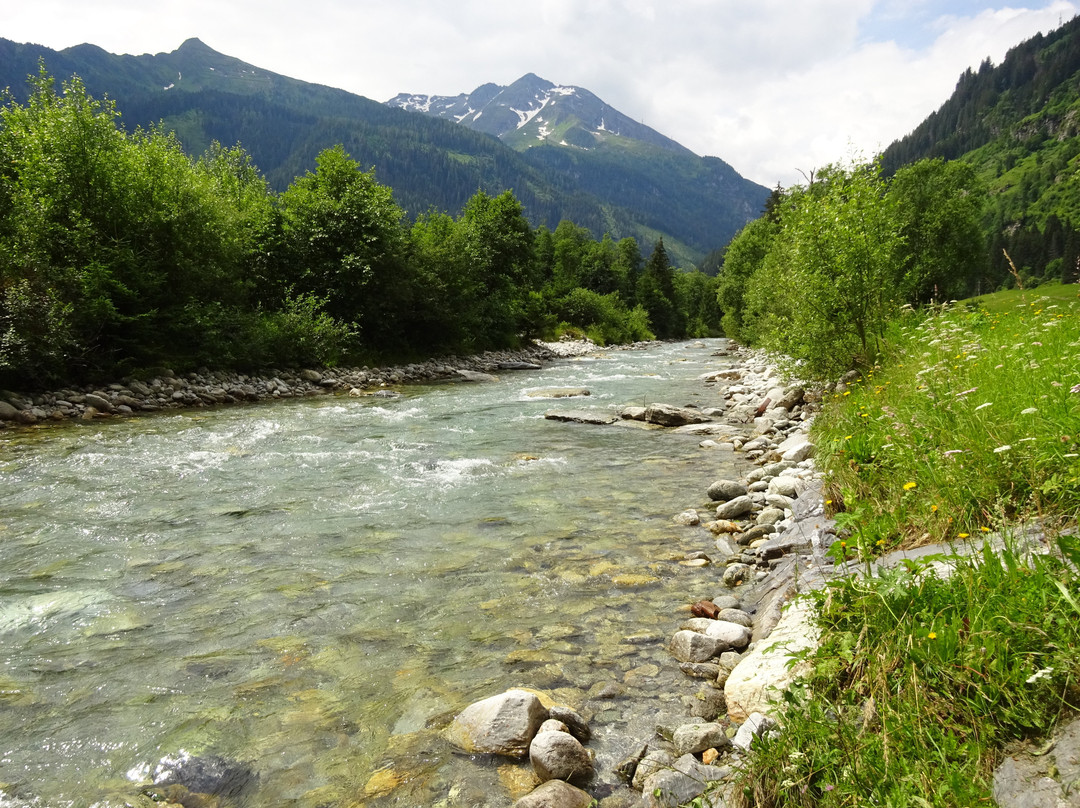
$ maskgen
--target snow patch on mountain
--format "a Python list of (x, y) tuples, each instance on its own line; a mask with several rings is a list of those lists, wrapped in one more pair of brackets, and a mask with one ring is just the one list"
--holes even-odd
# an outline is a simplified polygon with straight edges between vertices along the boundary
[(540, 105), (534, 109), (520, 110), (510, 107), (511, 111), (518, 115), (519, 119), (517, 127), (519, 129), (525, 126), (538, 114), (545, 108), (551, 99), (549, 95), (542, 98), (536, 97), (540, 101)]

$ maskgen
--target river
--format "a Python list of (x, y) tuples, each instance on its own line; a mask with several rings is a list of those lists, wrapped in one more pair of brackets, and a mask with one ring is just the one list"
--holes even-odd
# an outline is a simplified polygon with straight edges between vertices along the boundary
[[(732, 455), (701, 449), (698, 437), (625, 425), (593, 426), (545, 420), (546, 410), (660, 402), (711, 406), (718, 394), (697, 377), (735, 361), (712, 356), (723, 340), (704, 340), (558, 361), (538, 371), (504, 372), (497, 382), (406, 387), (397, 399), (323, 397), (46, 427), (0, 434), (0, 806), (123, 806), (165, 761), (188, 755), (242, 762), (252, 778), (229, 806), (509, 806), (507, 789), (529, 766), (454, 754), (439, 733), (451, 716), (471, 702), (519, 685), (538, 689), (591, 717), (598, 768), (595, 794), (617, 788), (612, 765), (664, 715), (683, 716), (701, 683), (685, 678), (664, 648), (689, 602), (721, 592), (717, 569), (681, 566), (685, 552), (711, 548), (707, 530), (675, 526), (672, 515), (705, 502), (708, 483), (740, 474)], [(547, 387), (586, 387), (590, 398), (554, 401), (527, 395)]]

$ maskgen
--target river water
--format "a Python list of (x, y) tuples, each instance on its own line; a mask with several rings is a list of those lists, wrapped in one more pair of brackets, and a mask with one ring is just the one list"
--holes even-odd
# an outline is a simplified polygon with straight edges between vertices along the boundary
[[(685, 716), (700, 684), (683, 676), (664, 648), (689, 602), (721, 592), (717, 569), (681, 566), (684, 553), (712, 546), (705, 529), (674, 526), (672, 515), (703, 503), (709, 482), (739, 473), (732, 455), (700, 448), (697, 437), (618, 424), (604, 427), (546, 421), (545, 410), (657, 402), (711, 406), (718, 394), (697, 378), (734, 360), (711, 356), (724, 341), (706, 340), (555, 362), (539, 371), (505, 372), (495, 383), (407, 387), (399, 399), (324, 397), (0, 433), (0, 805), (124, 805), (166, 761), (191, 757), (233, 761), (251, 776), (230, 806), (507, 806), (529, 766), (455, 754), (439, 734), (453, 714), (474, 701), (516, 686), (535, 688), (591, 717), (599, 771), (595, 793), (612, 791), (614, 763), (664, 715)], [(590, 398), (553, 401), (528, 396), (541, 387), (580, 387), (591, 390)]]

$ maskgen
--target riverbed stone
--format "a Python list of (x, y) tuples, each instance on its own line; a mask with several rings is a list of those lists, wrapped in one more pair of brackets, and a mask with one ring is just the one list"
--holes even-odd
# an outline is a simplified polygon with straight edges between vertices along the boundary
[[(724, 780), (732, 774), (731, 769), (727, 767), (707, 766), (696, 760), (693, 755), (684, 755), (676, 760), (671, 766), (656, 772), (643, 781), (641, 807), (646, 808), (676, 808), (702, 795), (710, 783)], [(718, 807), (723, 803), (709, 803)]]
[(528, 754), (530, 742), (549, 713), (535, 694), (521, 690), (511, 690), (472, 704), (455, 717), (447, 732), (447, 739), (456, 747), (470, 753), (495, 754), (522, 759)]
[(675, 516), (672, 520), (677, 524), (683, 526), (696, 526), (701, 524), (700, 516), (696, 510), (688, 509)]
[(752, 567), (743, 563), (734, 563), (727, 566), (722, 577), (722, 582), (727, 586), (733, 588), (742, 584), (749, 580), (754, 571)]
[(553, 705), (548, 710), (550, 718), (563, 722), (568, 727), (567, 731), (583, 743), (587, 743), (591, 739), (592, 731), (586, 719), (578, 712), (564, 705)]
[(498, 381), (498, 378), (492, 374), (484, 372), (465, 369), (458, 369), (454, 372), (463, 380), (469, 382), (493, 382)]
[(705, 630), (705, 635), (721, 640), (725, 645), (722, 651), (745, 648), (749, 644), (752, 630), (742, 625), (724, 620), (714, 620)]
[(526, 393), (527, 397), (534, 398), (550, 398), (554, 399), (580, 397), (587, 397), (591, 395), (590, 390), (583, 388), (545, 388), (532, 391)]
[(696, 754), (710, 748), (715, 748), (719, 749), (731, 745), (731, 741), (727, 736), (724, 727), (717, 722), (686, 724), (678, 727), (673, 734), (673, 741), (677, 755)]
[(718, 678), (720, 671), (720, 665), (713, 663), (702, 663), (687, 662), (679, 664), (680, 670), (688, 676), (707, 680), (714, 681)]
[(733, 746), (740, 750), (747, 751), (751, 748), (753, 741), (763, 736), (769, 731), (777, 726), (777, 722), (772, 718), (760, 712), (754, 712), (748, 716), (739, 728), (731, 742)]
[(695, 631), (685, 630), (679, 630), (672, 638), (669, 644), (669, 651), (679, 662), (705, 662), (733, 646), (722, 638), (712, 637)]
[(594, 803), (592, 797), (586, 792), (561, 780), (556, 779), (545, 782), (529, 794), (519, 799), (513, 803), (513, 808), (587, 808)]
[(743, 495), (728, 501), (718, 506), (716, 512), (716, 516), (718, 520), (734, 520), (744, 516), (750, 513), (754, 510), (754, 503), (750, 496)]
[(673, 765), (677, 757), (665, 750), (651, 750), (638, 761), (631, 783), (634, 789), (643, 790), (645, 781), (654, 774)]
[(771, 507), (767, 507), (758, 514), (756, 520), (756, 525), (766, 525), (773, 526), (785, 517), (785, 511), (778, 508)]
[(114, 409), (112, 402), (102, 394), (98, 393), (88, 393), (85, 397), (85, 403), (101, 412), (110, 412)]
[(586, 782), (593, 774), (592, 759), (579, 741), (567, 732), (557, 731), (539, 732), (533, 739), (529, 747), (529, 758), (537, 777), (544, 782), (554, 779), (578, 783)]
[(790, 498), (794, 498), (798, 496), (798, 479), (794, 477), (780, 475), (771, 479), (767, 485), (767, 492)]
[(692, 424), (706, 423), (713, 420), (698, 410), (677, 407), (669, 404), (656, 403), (646, 407), (645, 418), (646, 422), (668, 427), (677, 427)]
[(729, 607), (720, 610), (716, 619), (733, 623), (749, 628), (753, 628), (753, 619), (750, 614), (738, 608)]
[(726, 502), (747, 494), (747, 485), (742, 482), (724, 479), (716, 481), (709, 486), (706, 493), (712, 501)]
[(608, 425), (620, 419), (606, 410), (552, 410), (544, 414), (545, 419), (557, 421), (598, 425)]

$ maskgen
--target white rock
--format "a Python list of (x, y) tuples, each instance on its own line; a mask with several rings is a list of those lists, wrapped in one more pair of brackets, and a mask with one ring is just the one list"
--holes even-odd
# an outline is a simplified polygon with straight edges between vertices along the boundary
[(447, 738), (455, 746), (469, 753), (496, 754), (520, 758), (524, 757), (528, 752), (530, 742), (540, 726), (547, 717), (547, 711), (534, 694), (520, 690), (512, 690), (472, 704), (456, 716), (447, 732)]
[(729, 676), (724, 688), (729, 718), (735, 721), (745, 721), (754, 711), (773, 716), (779, 715), (779, 711), (772, 701), (800, 675), (808, 669), (805, 661), (790, 666), (793, 654), (812, 647), (817, 643), (819, 634), (812, 608), (806, 600), (798, 599), (788, 605), (776, 626), (768, 637), (758, 642), (753, 650), (744, 657)]
[(723, 642), (726, 646), (722, 650), (738, 649), (745, 648), (750, 640), (752, 632), (747, 627), (724, 620), (713, 620), (704, 633)]
[(742, 724), (731, 742), (733, 746), (744, 751), (749, 750), (754, 739), (760, 737), (769, 730), (777, 726), (777, 722), (765, 714), (758, 712), (753, 712)]

